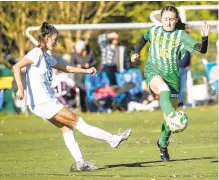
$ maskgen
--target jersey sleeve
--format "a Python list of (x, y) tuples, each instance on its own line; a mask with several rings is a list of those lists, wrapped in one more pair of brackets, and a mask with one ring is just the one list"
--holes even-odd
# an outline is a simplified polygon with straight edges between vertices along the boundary
[(184, 31), (182, 31), (181, 40), (184, 46), (185, 50), (190, 51), (188, 52), (193, 52), (195, 49), (195, 45), (198, 43), (193, 39), (192, 38), (189, 34)]
[(39, 62), (43, 55), (43, 53), (41, 49), (39, 48), (34, 48), (26, 54), (25, 57), (33, 62), (33, 65), (36, 66), (38, 62)]
[(151, 39), (151, 28), (150, 28), (145, 32), (144, 37), (144, 38), (146, 41), (150, 41)]
[(57, 64), (57, 60), (53, 57), (51, 55), (50, 63), (51, 61), (51, 65), (52, 67), (56, 65)]

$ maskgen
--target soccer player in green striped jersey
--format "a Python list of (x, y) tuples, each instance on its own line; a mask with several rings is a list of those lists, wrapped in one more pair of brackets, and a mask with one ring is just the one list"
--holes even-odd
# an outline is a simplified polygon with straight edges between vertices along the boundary
[[(139, 59), (141, 50), (148, 41), (150, 42), (150, 46), (149, 50), (148, 57), (145, 69), (145, 76), (147, 85), (153, 93), (159, 95), (160, 99), (160, 106), (164, 113), (164, 119), (173, 115), (178, 103), (179, 85), (179, 72), (178, 63), (183, 57), (186, 51), (192, 52), (196, 50), (201, 53), (207, 53), (208, 39), (209, 27), (205, 21), (201, 28), (202, 43), (197, 43), (187, 32), (181, 29), (182, 23), (180, 20), (179, 13), (176, 7), (172, 6), (165, 6), (161, 11), (161, 25), (159, 26), (155, 25), (148, 29), (146, 33), (141, 37), (137, 45), (135, 50), (135, 54), (132, 55), (131, 60), (133, 62)], [(160, 149), (160, 156), (163, 161), (169, 161), (170, 159), (167, 147), (169, 143), (169, 140), (171, 133), (167, 127), (166, 128), (165, 119), (162, 125), (162, 134), (157, 143), (157, 144)]]

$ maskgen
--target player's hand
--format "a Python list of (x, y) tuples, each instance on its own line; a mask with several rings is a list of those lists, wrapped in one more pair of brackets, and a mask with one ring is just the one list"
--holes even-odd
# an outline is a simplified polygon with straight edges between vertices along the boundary
[(22, 89), (18, 89), (17, 93), (16, 94), (16, 98), (20, 100), (22, 100), (24, 97), (24, 90)]
[(131, 57), (131, 62), (136, 62), (134, 61), (139, 60), (140, 57), (139, 54), (133, 54)]
[(204, 37), (208, 36), (209, 32), (209, 26), (206, 21), (204, 21), (202, 26), (201, 29), (201, 36)]
[(76, 66), (77, 68), (81, 68), (83, 67), (79, 64), (77, 64)]
[(89, 64), (87, 63), (85, 63), (84, 66), (85, 68), (89, 68)]
[(88, 75), (89, 74), (94, 74), (92, 75), (96, 74), (97, 71), (96, 68), (92, 67), (88, 69), (87, 70)]
[(119, 35), (115, 32), (110, 33), (108, 34), (108, 38), (113, 39), (118, 39), (119, 37)]

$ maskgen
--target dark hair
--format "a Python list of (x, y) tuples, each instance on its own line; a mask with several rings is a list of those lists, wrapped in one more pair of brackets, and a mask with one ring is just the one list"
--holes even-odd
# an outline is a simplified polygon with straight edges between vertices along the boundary
[(180, 18), (179, 18), (177, 23), (176, 24), (175, 29), (181, 30), (185, 30), (185, 28), (186, 24), (182, 22)]
[(177, 8), (173, 6), (168, 6), (164, 7), (161, 11), (161, 18), (163, 14), (166, 10), (167, 11), (175, 12), (176, 16), (177, 19), (178, 17), (178, 21), (175, 26), (175, 29), (182, 30), (186, 29), (185, 28), (185, 25), (187, 24), (183, 23), (182, 22), (180, 18), (179, 13), (179, 12)]
[(43, 22), (39, 30), (38, 40), (39, 44), (39, 46), (40, 46), (45, 43), (44, 40), (45, 42), (45, 38), (47, 35), (50, 36), (56, 33), (58, 33), (58, 31), (54, 26), (47, 23), (48, 22)]

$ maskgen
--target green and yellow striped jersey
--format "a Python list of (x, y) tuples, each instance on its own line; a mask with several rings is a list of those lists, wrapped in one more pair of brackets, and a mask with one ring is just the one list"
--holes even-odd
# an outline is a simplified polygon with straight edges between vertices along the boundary
[(164, 80), (172, 85), (174, 89), (179, 90), (179, 72), (178, 65), (179, 61), (184, 57), (185, 51), (189, 51), (190, 52), (194, 51), (195, 45), (197, 42), (191, 38), (189, 34), (182, 30), (176, 30), (169, 32), (165, 31), (162, 26), (154, 26), (150, 28), (149, 28), (147, 32), (144, 34), (144, 39), (148, 41), (151, 43), (149, 51), (147, 63), (146, 65), (146, 74), (151, 73), (147, 71), (152, 71), (150, 72), (154, 74), (155, 73), (161, 76)]

